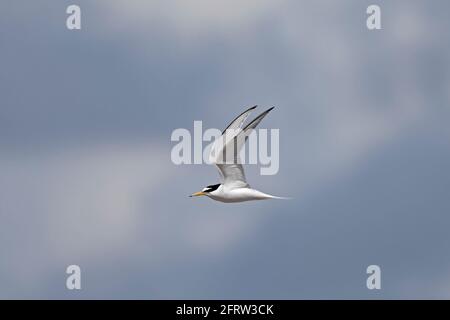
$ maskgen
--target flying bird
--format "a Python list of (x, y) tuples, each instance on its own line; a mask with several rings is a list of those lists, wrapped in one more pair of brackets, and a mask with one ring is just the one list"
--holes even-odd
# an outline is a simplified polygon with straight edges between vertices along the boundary
[(210, 162), (216, 166), (222, 179), (222, 183), (209, 185), (200, 191), (189, 196), (191, 197), (202, 196), (206, 196), (214, 200), (227, 203), (240, 202), (255, 200), (278, 199), (288, 199), (281, 197), (273, 196), (251, 188), (247, 182), (245, 177), (244, 170), (239, 158), (239, 153), (251, 133), (261, 121), (274, 107), (272, 107), (262, 113), (242, 129), (243, 125), (250, 113), (258, 106), (253, 106), (242, 113), (231, 122), (222, 133), (221, 137), (215, 140), (212, 146), (210, 156)]

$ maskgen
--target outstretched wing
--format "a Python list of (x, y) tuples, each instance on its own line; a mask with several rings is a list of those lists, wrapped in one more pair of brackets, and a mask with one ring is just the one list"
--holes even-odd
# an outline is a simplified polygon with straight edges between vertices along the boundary
[(228, 188), (233, 188), (231, 189), (237, 188), (250, 187), (246, 180), (242, 164), (238, 163), (232, 164), (214, 164), (218, 169), (223, 180), (223, 184)]
[[(216, 139), (212, 145), (210, 154), (209, 161), (214, 164), (219, 164), (227, 162), (237, 162), (238, 158), (234, 159), (238, 154), (233, 154), (228, 150), (232, 150), (226, 146), (231, 143), (234, 138), (237, 137), (240, 132), (242, 132), (242, 128), (243, 124), (250, 114), (257, 106), (255, 105), (242, 113), (233, 120), (223, 131), (221, 136), (217, 139)], [(223, 161), (228, 158), (233, 161)]]
[(258, 106), (256, 105), (252, 107), (243, 112), (238, 116), (222, 131), (222, 135), (228, 130), (236, 130), (242, 128), (242, 126), (245, 121), (253, 110)]
[(262, 120), (270, 111), (274, 109), (274, 107), (272, 107), (265, 111), (248, 124), (242, 131), (243, 132), (239, 134), (244, 134), (245, 136), (245, 142), (247, 139), (252, 129), (253, 131)]
[(222, 132), (222, 136), (215, 141), (212, 147), (210, 157), (210, 162), (215, 164), (219, 171), (222, 177), (224, 185), (230, 188), (235, 188), (248, 187), (245, 176), (242, 164), (240, 162), (239, 154), (250, 133), (273, 108), (268, 109), (253, 120), (242, 130), (242, 126), (252, 110), (253, 110), (257, 107), (255, 106), (245, 111), (232, 121), (228, 127)]

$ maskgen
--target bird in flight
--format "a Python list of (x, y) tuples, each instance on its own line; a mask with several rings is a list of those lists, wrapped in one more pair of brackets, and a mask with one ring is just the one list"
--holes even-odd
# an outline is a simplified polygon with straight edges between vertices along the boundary
[(210, 156), (210, 162), (216, 166), (222, 179), (222, 183), (209, 185), (200, 191), (193, 194), (189, 197), (206, 196), (214, 200), (227, 203), (240, 202), (255, 200), (276, 199), (287, 199), (281, 197), (273, 196), (251, 188), (247, 182), (245, 177), (244, 170), (239, 158), (239, 153), (251, 133), (261, 121), (274, 107), (272, 107), (262, 113), (242, 129), (243, 125), (249, 114), (258, 106), (253, 106), (242, 113), (232, 121), (222, 133), (221, 137), (215, 140), (212, 146)]

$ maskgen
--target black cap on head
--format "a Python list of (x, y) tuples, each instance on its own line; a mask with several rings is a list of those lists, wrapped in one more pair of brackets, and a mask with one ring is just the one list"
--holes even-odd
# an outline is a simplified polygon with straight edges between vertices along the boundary
[(218, 187), (222, 184), (218, 183), (220, 184), (210, 185), (204, 188), (203, 192), (211, 192), (217, 189), (218, 189)]

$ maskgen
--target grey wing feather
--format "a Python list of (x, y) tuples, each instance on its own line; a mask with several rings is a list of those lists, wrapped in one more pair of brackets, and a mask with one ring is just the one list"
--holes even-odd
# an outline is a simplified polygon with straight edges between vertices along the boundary
[[(224, 129), (220, 138), (216, 139), (212, 146), (210, 155), (210, 159), (209, 159), (211, 163), (221, 163), (228, 162), (223, 160), (224, 157), (223, 154), (227, 149), (227, 145), (229, 145), (232, 141), (242, 130), (242, 126), (245, 121), (249, 115), (257, 106), (256, 105), (248, 109), (243, 112), (238, 116)], [(228, 154), (228, 157), (232, 155)]]
[(235, 188), (250, 187), (246, 180), (242, 164), (236, 163), (234, 164), (216, 164), (216, 168), (217, 167), (223, 179), (223, 184), (229, 188)]
[[(224, 130), (219, 144), (212, 147), (218, 149), (214, 151), (214, 158), (212, 162), (216, 165), (223, 179), (224, 185), (233, 188), (250, 187), (246, 180), (242, 164), (240, 163), (239, 154), (242, 147), (252, 130), (256, 128), (261, 121), (273, 108), (273, 107), (265, 111), (248, 124), (244, 129), (240, 130), (244, 122), (247, 118), (249, 114), (257, 106), (255, 106), (245, 111), (230, 123), (230, 125)], [(231, 159), (230, 161), (224, 160), (223, 150), (227, 154), (231, 149), (233, 153), (231, 155), (225, 156), (225, 159)], [(226, 135), (227, 131), (232, 132), (231, 138)]]
[(248, 136), (251, 131), (252, 130), (256, 128), (257, 126), (262, 120), (270, 111), (274, 109), (274, 107), (272, 107), (265, 111), (248, 124), (242, 131), (242, 133), (246, 135), (245, 138), (245, 142), (248, 138)]
[(242, 127), (243, 124), (248, 117), (249, 115), (257, 106), (256, 105), (248, 109), (243, 112), (232, 121), (222, 132), (223, 135), (227, 130), (231, 129), (234, 130)]

